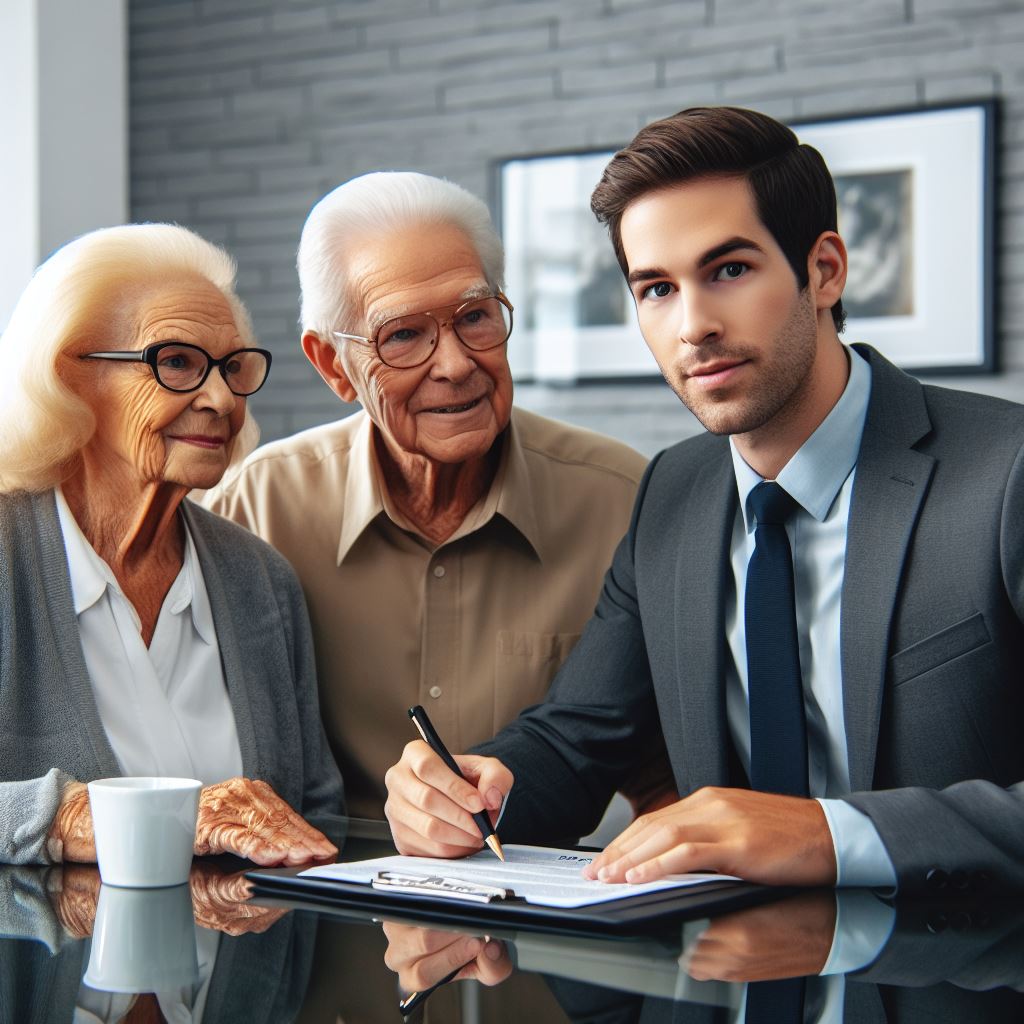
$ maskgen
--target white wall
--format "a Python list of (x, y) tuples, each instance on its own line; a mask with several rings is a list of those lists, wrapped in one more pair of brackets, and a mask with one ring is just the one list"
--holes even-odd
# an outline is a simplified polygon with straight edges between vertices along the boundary
[(0, 327), (4, 326), (19, 295), (34, 267), (67, 240), (93, 228), (124, 222), (128, 217), (127, 98), (127, 29), (125, 0), (5, 0), (0, 7), (0, 224)]
[(37, 122), (36, 21), (32, 4), (18, 0), (0, 4), (0, 328), (6, 325), (10, 313), (35, 264), (38, 251), (37, 147), (35, 126)]

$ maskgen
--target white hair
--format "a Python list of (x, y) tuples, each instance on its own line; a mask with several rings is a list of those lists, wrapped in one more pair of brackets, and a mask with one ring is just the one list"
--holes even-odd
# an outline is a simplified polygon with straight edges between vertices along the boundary
[(367, 238), (425, 223), (444, 223), (463, 230), (478, 254), (488, 285), (497, 290), (504, 288), (504, 250), (485, 203), (456, 183), (420, 173), (388, 171), (370, 173), (345, 182), (323, 197), (312, 209), (302, 231), (297, 261), (301, 292), (301, 330), (315, 332), (321, 339), (333, 342), (333, 330), (352, 330), (363, 311), (357, 309), (350, 291), (346, 260), (347, 244), (367, 244)]
[[(227, 253), (185, 228), (168, 224), (134, 224), (96, 230), (67, 243), (40, 265), (21, 296), (0, 341), (0, 494), (18, 490), (41, 491), (53, 487), (72, 472), (78, 454), (94, 435), (96, 424), (91, 408), (62, 381), (58, 367), (62, 353), (75, 342), (98, 333), (103, 326), (115, 328), (124, 315), (122, 296), (131, 296), (131, 285), (164, 280), (180, 274), (205, 278), (224, 295), (245, 345), (253, 344), (254, 335), (249, 315), (234, 290), (235, 263)], [(245, 422), (232, 448), (232, 463), (239, 461), (257, 444), (258, 429), (247, 408)], [(97, 302), (111, 303), (107, 322), (97, 324)]]

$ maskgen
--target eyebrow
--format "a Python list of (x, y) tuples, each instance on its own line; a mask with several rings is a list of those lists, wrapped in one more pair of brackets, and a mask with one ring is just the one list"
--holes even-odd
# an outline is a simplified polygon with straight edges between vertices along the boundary
[[(391, 319), (425, 311), (418, 309), (411, 309), (407, 306), (379, 310), (367, 323), (369, 337), (373, 337), (379, 328)], [(452, 303), (442, 304), (446, 306), (455, 305), (477, 298), (494, 294), (499, 290), (484, 282), (465, 289)]]
[[(764, 255), (765, 251), (762, 246), (750, 239), (742, 236), (735, 236), (704, 252), (697, 260), (697, 267), (702, 268), (725, 255), (741, 250), (750, 250)], [(636, 269), (627, 275), (627, 283), (631, 286), (638, 283), (670, 276), (665, 269), (658, 267)]]

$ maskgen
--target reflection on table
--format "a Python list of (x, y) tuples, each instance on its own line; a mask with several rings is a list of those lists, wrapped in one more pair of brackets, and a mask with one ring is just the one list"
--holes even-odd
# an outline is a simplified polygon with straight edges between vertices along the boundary
[[(1003, 894), (989, 903), (950, 898), (930, 903), (889, 902), (868, 891), (811, 891), (725, 915), (620, 938), (460, 928), (407, 918), (382, 921), (357, 910), (292, 908), (278, 900), (250, 900), (240, 865), (197, 861), (188, 887), (152, 891), (106, 889), (93, 867), (5, 868), (0, 877), (0, 1020), (24, 1022), (202, 1021), (400, 1022), (399, 1000), (414, 992), (429, 993), (408, 1020), (459, 1022), (633, 1022), (744, 1021), (751, 984), (804, 976), (804, 1021), (1021, 1021), (1024, 1017), (1024, 898)], [(352, 860), (388, 852), (384, 825), (354, 822), (338, 826), (348, 837), (342, 856)]]
[(0, 1022), (74, 1022), (165, 1021), (183, 1024), (204, 1021), (283, 1021), (294, 1020), (302, 1003), (317, 925), (314, 916), (258, 906), (249, 900), (248, 887), (239, 868), (212, 861), (195, 861), (188, 885), (159, 889), (124, 889), (102, 885), (95, 865), (0, 869)]

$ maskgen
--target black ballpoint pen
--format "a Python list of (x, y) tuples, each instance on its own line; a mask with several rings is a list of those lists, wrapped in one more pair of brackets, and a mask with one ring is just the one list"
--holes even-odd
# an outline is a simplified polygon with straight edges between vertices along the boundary
[[(439, 737), (423, 707), (418, 705), (409, 709), (408, 714), (425, 742), (444, 762), (448, 768), (461, 778), (464, 778), (457, 764)], [(473, 814), (473, 819), (477, 826), (485, 843), (502, 860), (506, 860), (499, 840), (486, 812), (482, 811)]]
[(465, 965), (460, 965), (433, 985), (426, 989), (411, 993), (399, 1002), (399, 1009), (403, 1016), (411, 1015), (432, 993), (455, 978)]

